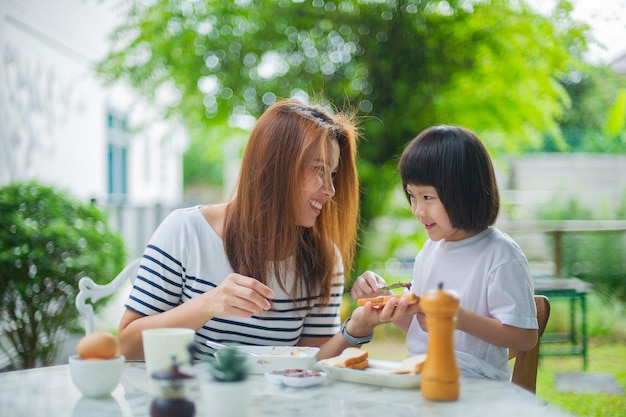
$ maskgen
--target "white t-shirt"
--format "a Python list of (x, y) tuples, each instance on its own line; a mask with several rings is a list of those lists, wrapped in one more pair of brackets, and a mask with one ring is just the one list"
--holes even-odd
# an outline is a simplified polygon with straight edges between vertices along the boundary
[[(227, 258), (221, 238), (217, 235), (196, 206), (175, 210), (164, 219), (151, 238), (144, 252), (134, 286), (125, 305), (129, 309), (145, 316), (167, 311), (195, 297), (215, 288), (233, 271)], [(344, 286), (342, 260), (338, 257), (330, 299), (327, 305), (314, 304), (310, 310), (307, 306), (308, 296), (303, 295), (294, 299), (281, 290), (272, 277), (268, 285), (275, 293), (271, 309), (251, 318), (228, 317), (211, 319), (198, 330), (195, 337), (201, 355), (211, 352), (203, 343), (207, 340), (225, 343), (232, 342), (253, 345), (296, 345), (301, 337), (332, 337), (339, 331), (340, 323), (339, 312)], [(288, 282), (295, 282), (294, 274), (288, 274)], [(319, 294), (311, 294), (312, 298), (319, 298)]]
[[(507, 235), (495, 228), (489, 228), (481, 233), (459, 241), (427, 241), (415, 260), (411, 291), (419, 295), (437, 288), (438, 283), (443, 283), (444, 289), (454, 290), (459, 294), (461, 307), (484, 316), (496, 318), (504, 324), (522, 328), (537, 329), (536, 308), (534, 301), (534, 285), (526, 257), (516, 243)], [(508, 365), (508, 349), (493, 345), (460, 330), (455, 330), (454, 334), (457, 362), (463, 375), (500, 380), (510, 379), (510, 369)], [(428, 334), (422, 330), (414, 316), (407, 335), (407, 347), (410, 355), (427, 352)]]

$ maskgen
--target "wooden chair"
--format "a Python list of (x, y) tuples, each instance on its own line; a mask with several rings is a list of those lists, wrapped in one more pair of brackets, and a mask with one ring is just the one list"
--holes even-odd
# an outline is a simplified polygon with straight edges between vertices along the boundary
[[(104, 285), (96, 284), (91, 277), (82, 277), (78, 284), (79, 290), (75, 300), (75, 306), (84, 319), (85, 334), (89, 334), (95, 331), (94, 310), (92, 304), (103, 298), (112, 294), (116, 291), (129, 279), (132, 284), (136, 277), (141, 258), (137, 258), (128, 263), (120, 273), (110, 282)], [(89, 304), (87, 300), (91, 301)]]
[(537, 294), (534, 298), (537, 310), (538, 330), (538, 339), (536, 344), (530, 351), (521, 351), (509, 350), (509, 359), (515, 358), (514, 366), (512, 374), (511, 382), (520, 386), (533, 393), (536, 393), (536, 380), (539, 357), (540, 339), (544, 332), (550, 315), (550, 303), (548, 298)]

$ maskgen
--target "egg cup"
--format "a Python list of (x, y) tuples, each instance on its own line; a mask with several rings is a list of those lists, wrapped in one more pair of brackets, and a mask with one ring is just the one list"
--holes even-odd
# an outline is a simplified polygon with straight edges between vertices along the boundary
[(77, 389), (81, 392), (84, 397), (91, 398), (106, 397), (116, 388), (121, 379), (125, 361), (124, 355), (118, 355), (110, 359), (86, 359), (82, 358), (78, 355), (72, 355), (68, 361), (72, 380)]

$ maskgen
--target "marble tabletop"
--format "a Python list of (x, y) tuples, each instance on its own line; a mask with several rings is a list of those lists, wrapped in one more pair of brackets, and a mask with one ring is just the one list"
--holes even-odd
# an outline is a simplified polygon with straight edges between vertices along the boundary
[[(539, 416), (552, 417), (566, 417), (571, 415), (544, 401), (512, 383), (463, 378), (461, 382), (461, 395), (459, 401), (447, 402), (434, 402), (425, 400), (418, 388), (391, 388), (365, 384), (339, 381), (331, 378), (321, 385), (303, 388), (269, 384), (262, 375), (253, 375), (249, 378), (251, 406), (247, 417), (370, 417), (391, 416), (484, 417), (496, 416), (519, 417)], [(67, 365), (40, 368), (0, 373), (0, 416), (25, 417), (63, 417), (67, 416), (112, 417), (148, 417), (151, 398), (149, 392), (149, 380), (143, 362), (127, 362), (121, 382), (109, 397), (102, 399), (83, 398), (72, 382)], [(210, 406), (198, 399), (196, 417), (215, 415), (210, 410)]]

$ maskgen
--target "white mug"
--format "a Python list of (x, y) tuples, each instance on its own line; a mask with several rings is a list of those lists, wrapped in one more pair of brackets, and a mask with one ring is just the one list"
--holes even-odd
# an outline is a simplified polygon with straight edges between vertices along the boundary
[(145, 362), (149, 377), (156, 371), (171, 367), (172, 363), (172, 357), (175, 356), (176, 363), (180, 364), (189, 363), (190, 358), (188, 349), (188, 345), (193, 341), (195, 333), (194, 329), (184, 328), (156, 328), (143, 330), (142, 334)]

